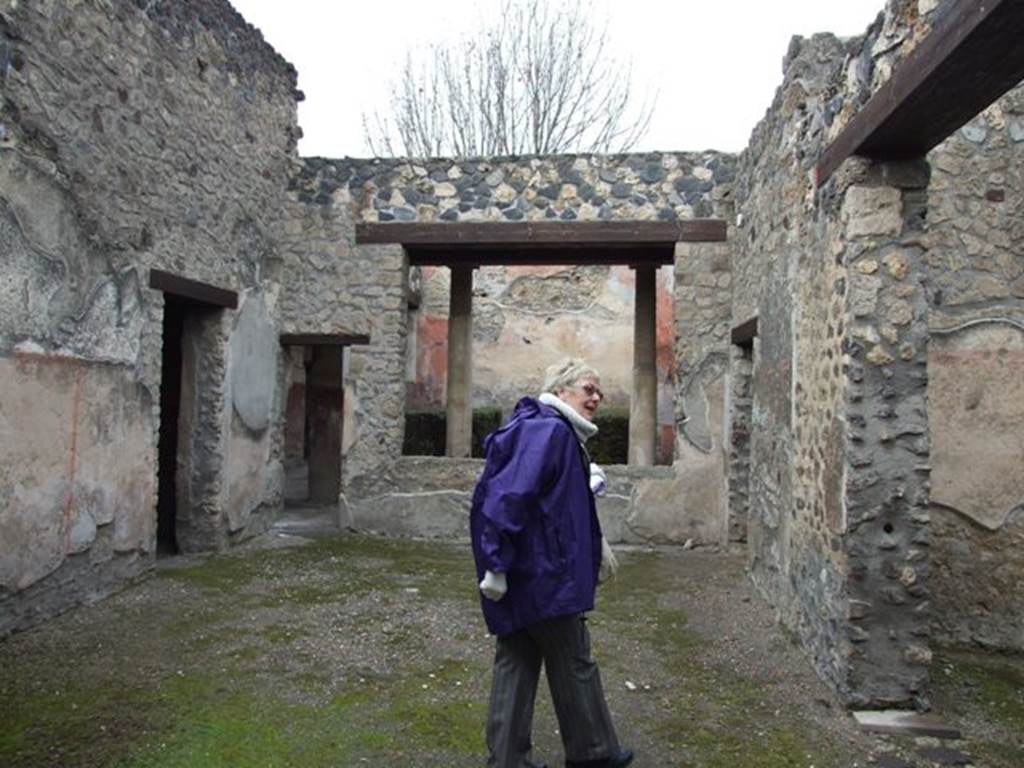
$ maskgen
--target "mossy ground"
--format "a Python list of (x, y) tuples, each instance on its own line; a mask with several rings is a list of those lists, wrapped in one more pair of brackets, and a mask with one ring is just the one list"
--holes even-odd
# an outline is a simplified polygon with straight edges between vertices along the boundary
[[(0, 644), (0, 765), (7, 767), (76, 766), (147, 768), (234, 766), (483, 766), (483, 727), (493, 646), (480, 621), (468, 548), (452, 544), (389, 540), (349, 535), (318, 539), (303, 546), (249, 550), (172, 568), (106, 601), (82, 608)], [(865, 764), (878, 743), (859, 733), (743, 581), (741, 556), (670, 551), (624, 553), (620, 577), (601, 589), (599, 606), (590, 619), (594, 649), (623, 742), (637, 748), (637, 766), (848, 768)], [(942, 657), (936, 697), (981, 717), (991, 726), (970, 743), (992, 768), (1022, 766), (1024, 664), (1014, 658)], [(536, 753), (554, 766), (562, 761), (556, 722), (547, 692), (540, 693), (535, 722)]]

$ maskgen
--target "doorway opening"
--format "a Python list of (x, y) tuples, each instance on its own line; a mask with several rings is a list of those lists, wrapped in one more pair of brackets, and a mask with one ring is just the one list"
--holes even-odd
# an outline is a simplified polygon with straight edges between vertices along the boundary
[[(223, 375), (225, 336), (221, 331), (222, 309), (237, 309), (237, 293), (159, 270), (152, 269), (149, 276), (149, 287), (163, 292), (164, 305), (162, 333), (158, 459), (156, 556), (173, 555), (183, 551), (208, 548), (216, 536), (209, 525), (196, 525), (190, 514), (196, 502), (192, 498), (193, 464), (204, 464), (203, 459), (193, 456), (193, 435), (198, 429), (214, 433), (219, 429), (214, 414), (215, 408), (200, 408), (199, 391), (212, 389), (210, 378)], [(207, 469), (206, 485), (216, 485), (218, 478)]]
[(337, 503), (341, 490), (342, 431), (344, 403), (343, 372), (343, 346), (292, 346), (289, 351), (289, 386), (285, 418), (285, 453), (286, 475), (285, 503), (289, 505), (322, 505)]
[(176, 482), (177, 477), (178, 437), (179, 416), (181, 407), (181, 373), (185, 307), (184, 302), (172, 296), (165, 296), (163, 324), (163, 343), (161, 367), (160, 410), (158, 462), (157, 546), (157, 555), (172, 555), (178, 552), (176, 528), (177, 504)]

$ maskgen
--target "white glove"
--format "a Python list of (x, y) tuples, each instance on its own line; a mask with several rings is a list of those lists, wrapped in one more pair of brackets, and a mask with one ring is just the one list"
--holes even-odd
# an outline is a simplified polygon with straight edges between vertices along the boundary
[(507, 582), (505, 573), (497, 573), (487, 570), (483, 579), (479, 585), (479, 589), (486, 598), (495, 601), (499, 600), (507, 593)]
[(618, 560), (606, 539), (602, 535), (601, 546), (601, 561), (598, 578), (599, 582), (603, 582), (615, 576), (619, 566)]
[(606, 491), (608, 482), (607, 477), (603, 469), (595, 463), (590, 463), (590, 488), (595, 496), (602, 496)]

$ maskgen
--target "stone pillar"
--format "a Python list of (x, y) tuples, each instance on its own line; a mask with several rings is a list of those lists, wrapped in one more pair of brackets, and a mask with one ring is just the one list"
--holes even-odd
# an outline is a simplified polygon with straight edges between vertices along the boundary
[(855, 158), (843, 165), (836, 184), (845, 186), (839, 220), (848, 285), (840, 285), (846, 300), (843, 347), (845, 448), (837, 455), (846, 461), (842, 489), (845, 499), (833, 524), (841, 533), (846, 574), (845, 641), (841, 654), (850, 660), (846, 671), (850, 703), (856, 707), (927, 704), (930, 660), (929, 519), (930, 450), (926, 400), (928, 335), (925, 272), (927, 242), (924, 231), (928, 169), (926, 162), (872, 163)]
[(654, 462), (657, 433), (656, 313), (656, 267), (652, 265), (635, 266), (635, 298), (634, 341), (628, 458), (630, 465), (651, 466)]
[(450, 303), (448, 341), (446, 400), (446, 455), (450, 457), (469, 457), (471, 453), (472, 427), (472, 278), (473, 270), (471, 266), (458, 265), (451, 267)]
[(690, 521), (700, 521), (703, 533), (696, 543), (725, 544), (728, 532), (728, 499), (726, 433), (727, 369), (730, 344), (731, 304), (731, 254), (729, 243), (675, 243), (675, 355), (677, 368), (676, 401), (676, 449), (675, 462), (678, 514), (681, 527), (693, 527)]
[(343, 400), (342, 377), (342, 350), (339, 346), (313, 347), (312, 360), (307, 377), (306, 394), (308, 432), (308, 484), (310, 501), (325, 503), (337, 503), (341, 488), (341, 439)]
[(750, 494), (750, 443), (753, 409), (752, 386), (753, 362), (753, 339), (749, 345), (745, 347), (733, 345), (730, 351), (729, 402), (726, 408), (726, 417), (729, 421), (725, 446), (729, 453), (728, 485), (729, 501), (729, 542), (746, 542)]

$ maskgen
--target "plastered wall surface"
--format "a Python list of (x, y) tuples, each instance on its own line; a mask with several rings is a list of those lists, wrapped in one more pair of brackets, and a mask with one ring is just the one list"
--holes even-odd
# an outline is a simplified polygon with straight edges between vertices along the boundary
[[(568, 356), (582, 357), (600, 372), (605, 395), (604, 406), (628, 410), (631, 390), (635, 283), (634, 271), (627, 266), (519, 267), (483, 267), (474, 271), (473, 316), (473, 406), (499, 407), (507, 415), (522, 394), (539, 392), (546, 365)], [(425, 266), (422, 270), (422, 300), (411, 314), (407, 375), (407, 410), (444, 410), (447, 373), (448, 268)], [(657, 377), (659, 385), (659, 463), (671, 463), (674, 431), (674, 364), (673, 271), (665, 266), (657, 272)]]
[[(706, 543), (719, 541), (721, 535), (721, 522), (706, 515), (703, 506), (708, 483), (714, 483), (715, 471), (678, 473), (671, 467), (638, 467), (612, 466), (606, 468), (609, 479), (608, 492), (596, 501), (604, 535), (610, 541), (625, 543)], [(348, 506), (351, 517), (346, 521), (363, 529), (394, 535), (443, 537), (468, 536), (468, 513), (474, 486), (483, 468), (483, 460), (404, 456), (397, 460), (389, 472), (389, 484), (377, 486), (378, 494)], [(679, 499), (691, 500), (692, 507), (680, 508)]]
[[(571, 354), (588, 358), (601, 372), (606, 404), (627, 406), (631, 387), (632, 335), (635, 278), (629, 266), (521, 267), (482, 267), (474, 272), (473, 320), (474, 324), (474, 402), (478, 405), (512, 406), (527, 381), (534, 385), (542, 378), (541, 361)], [(414, 409), (444, 408), (449, 274), (445, 267), (424, 267), (422, 301), (414, 315), (417, 328), (415, 342), (411, 342), (415, 379), (410, 382), (409, 406)], [(660, 362), (668, 366), (660, 370), (660, 379), (666, 379), (672, 366), (672, 270), (661, 268), (658, 281)]]
[[(10, 593), (27, 588), (57, 571), (68, 557), (86, 552), (93, 562), (136, 556), (149, 548), (155, 520), (137, 514), (137, 509), (153, 507), (155, 474), (150, 447), (152, 438), (148, 418), (151, 405), (145, 392), (131, 380), (129, 369), (111, 364), (89, 365), (80, 360), (22, 353), (0, 360), (6, 392), (0, 413), (4, 499), (4, 557), (0, 565), (0, 588)], [(122, 451), (133, 451), (145, 457), (141, 467), (132, 467), (121, 460)], [(45, 410), (36, 407), (40, 398), (48, 402)]]
[(932, 168), (928, 218), (929, 324), (932, 335), (929, 351), (929, 419), (932, 431), (932, 586), (935, 606), (933, 630), (938, 642), (1024, 650), (1023, 610), (1017, 585), (1024, 576), (1020, 545), (1024, 524), (1019, 510), (1024, 503), (1024, 447), (1021, 443), (1021, 339), (1024, 335), (1024, 146), (1024, 89), (1018, 86), (946, 140), (928, 156)]
[[(152, 567), (156, 543), (156, 474), (161, 374), (163, 294), (148, 288), (150, 267), (239, 292), (239, 308), (264, 304), (264, 323), (241, 334), (262, 351), (260, 375), (272, 369), (269, 387), (258, 393), (229, 381), (228, 359), (238, 321), (230, 309), (190, 321), (199, 366), (185, 386), (199, 393), (182, 457), (188, 467), (178, 495), (195, 502), (180, 531), (183, 547), (214, 549), (265, 528), (257, 510), (275, 506), (281, 493), (276, 475), (277, 317), (265, 271), (278, 252), (286, 171), (297, 139), (295, 73), (225, 1), (117, 2), (10, 2), (0, 9), (0, 42), (5, 50), (0, 115), (0, 349), (0, 417), (4, 424), (4, 467), (0, 490), (0, 539), (24, 544), (0, 552), (0, 634), (80, 600), (99, 596)], [(9, 430), (24, 431), (35, 447), (8, 440)], [(248, 375), (237, 360), (238, 383)]]

